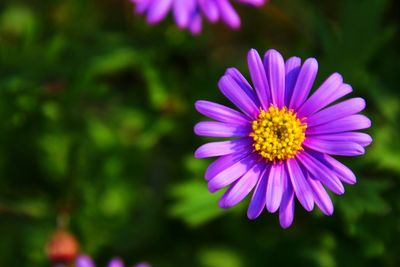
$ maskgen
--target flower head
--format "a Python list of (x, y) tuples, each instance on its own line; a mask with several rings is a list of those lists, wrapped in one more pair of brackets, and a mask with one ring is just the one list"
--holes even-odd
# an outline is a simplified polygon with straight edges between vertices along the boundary
[[(232, 5), (230, 0), (131, 0), (136, 6), (136, 13), (146, 15), (148, 23), (153, 24), (160, 22), (162, 20), (168, 15), (169, 11), (172, 11), (176, 24), (181, 28), (187, 29), (195, 34), (200, 32), (202, 27), (202, 16), (211, 22), (216, 22), (221, 20), (231, 28), (236, 28), (240, 27), (240, 19)], [(255, 6), (262, 6), (267, 0), (235, 0), (235, 2)]]
[(213, 192), (229, 186), (219, 201), (221, 208), (229, 208), (240, 202), (253, 190), (247, 214), (250, 219), (256, 219), (265, 207), (271, 214), (279, 210), (280, 225), (285, 229), (293, 223), (295, 197), (307, 211), (312, 211), (315, 203), (325, 215), (331, 215), (334, 208), (326, 188), (339, 195), (344, 193), (343, 183), (352, 184), (356, 183), (356, 177), (351, 170), (331, 156), (355, 156), (364, 154), (364, 148), (372, 142), (370, 135), (356, 131), (370, 127), (371, 123), (367, 117), (359, 114), (365, 107), (365, 101), (361, 98), (351, 98), (342, 102), (334, 103), (339, 99), (353, 91), (351, 86), (344, 83), (341, 74), (333, 73), (318, 89), (309, 96), (318, 70), (318, 63), (314, 58), (307, 59), (302, 65), (299, 57), (291, 57), (286, 62), (278, 51), (272, 50), (267, 51), (263, 62), (255, 49), (248, 52), (248, 65), (253, 87), (236, 68), (229, 68), (218, 84), (221, 91), (240, 111), (209, 101), (197, 101), (195, 107), (202, 114), (214, 120), (197, 123), (195, 133), (200, 136), (230, 138), (229, 140), (208, 143), (198, 148), (195, 153), (196, 158), (219, 157), (207, 169), (205, 175), (209, 190)]

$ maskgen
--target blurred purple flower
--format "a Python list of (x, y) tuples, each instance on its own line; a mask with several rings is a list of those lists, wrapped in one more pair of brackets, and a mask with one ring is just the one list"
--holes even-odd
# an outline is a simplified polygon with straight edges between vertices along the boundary
[(81, 255), (77, 257), (76, 262), (76, 267), (95, 267), (95, 266), (92, 260), (89, 256), (85, 255)]
[[(90, 257), (86, 255), (81, 255), (76, 258), (76, 262), (75, 263), (76, 267), (95, 267), (95, 265)], [(125, 266), (123, 261), (119, 258), (115, 258), (111, 259), (107, 266), (108, 267), (123, 267)], [(151, 267), (150, 263), (142, 262), (137, 264), (133, 267)]]
[[(176, 24), (181, 28), (190, 30), (194, 35), (200, 32), (202, 28), (202, 16), (212, 23), (221, 20), (231, 28), (240, 28), (240, 18), (231, 4), (232, 0), (132, 0), (130, 1), (136, 5), (136, 13), (146, 15), (148, 23), (153, 24), (158, 23), (166, 17), (171, 10), (173, 14)], [(264, 5), (267, 0), (235, 0), (236, 3), (246, 4), (258, 7)]]
[(253, 49), (248, 52), (248, 65), (254, 89), (236, 68), (229, 68), (218, 84), (221, 91), (242, 112), (208, 101), (197, 101), (195, 107), (202, 114), (214, 120), (197, 123), (194, 130), (198, 136), (235, 138), (227, 141), (207, 143), (196, 150), (195, 155), (198, 158), (221, 156), (209, 166), (205, 174), (209, 190), (213, 192), (230, 185), (218, 204), (223, 208), (229, 208), (239, 203), (254, 189), (247, 213), (249, 219), (256, 219), (265, 208), (272, 213), (279, 211), (280, 224), (285, 229), (293, 223), (295, 197), (307, 211), (312, 211), (315, 203), (324, 214), (329, 215), (333, 213), (333, 204), (325, 188), (339, 195), (344, 193), (343, 183), (352, 184), (356, 183), (356, 178), (351, 170), (331, 156), (356, 156), (364, 154), (364, 148), (373, 141), (368, 134), (355, 131), (371, 127), (371, 122), (366, 116), (358, 114), (365, 108), (365, 101), (361, 98), (351, 98), (342, 102), (336, 103), (338, 99), (352, 92), (351, 86), (344, 83), (341, 75), (335, 72), (309, 97), (318, 69), (318, 62), (313, 58), (307, 59), (302, 65), (299, 57), (291, 57), (286, 62), (278, 51), (272, 50), (267, 51), (262, 61), (257, 51)]
[(111, 260), (108, 265), (108, 267), (124, 267), (124, 265), (123, 261), (119, 258), (115, 258), (111, 259)]

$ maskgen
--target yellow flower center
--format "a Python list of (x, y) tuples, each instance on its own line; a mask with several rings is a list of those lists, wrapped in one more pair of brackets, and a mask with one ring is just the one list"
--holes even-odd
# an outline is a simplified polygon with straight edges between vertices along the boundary
[(289, 110), (285, 107), (280, 109), (271, 105), (267, 111), (261, 109), (257, 119), (252, 122), (252, 132), (250, 135), (253, 140), (253, 147), (261, 156), (270, 161), (283, 160), (289, 159), (294, 157), (298, 151), (302, 150), (302, 144), (305, 139), (305, 131), (307, 126), (306, 123), (302, 123), (295, 113), (291, 110)]

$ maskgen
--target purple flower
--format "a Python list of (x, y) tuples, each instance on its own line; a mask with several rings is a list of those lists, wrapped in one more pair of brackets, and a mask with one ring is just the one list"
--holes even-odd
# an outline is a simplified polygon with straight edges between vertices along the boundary
[(108, 264), (107, 266), (110, 267), (124, 267), (124, 265), (123, 261), (119, 258), (113, 258)]
[(85, 255), (81, 255), (77, 257), (76, 262), (76, 267), (95, 267), (95, 266), (92, 260), (89, 256)]
[(151, 267), (151, 265), (149, 263), (145, 262), (141, 262), (137, 264), (133, 267)]
[(194, 127), (195, 133), (200, 136), (230, 138), (230, 140), (208, 143), (198, 148), (195, 153), (196, 158), (218, 157), (207, 169), (205, 175), (210, 192), (214, 192), (224, 187), (230, 186), (218, 202), (221, 208), (228, 208), (237, 204), (253, 191), (247, 213), (249, 219), (256, 219), (265, 207), (271, 214), (279, 210), (280, 225), (285, 229), (293, 223), (295, 197), (307, 211), (311, 211), (315, 203), (324, 214), (331, 215), (334, 208), (326, 188), (338, 195), (345, 193), (343, 183), (352, 184), (356, 183), (356, 177), (351, 170), (331, 156), (355, 156), (364, 154), (364, 148), (373, 141), (368, 134), (355, 131), (371, 127), (371, 122), (366, 116), (358, 114), (366, 107), (364, 99), (356, 97), (337, 103), (338, 99), (352, 92), (351, 86), (344, 83), (341, 74), (333, 73), (318, 89), (309, 96), (318, 70), (318, 62), (313, 58), (307, 59), (302, 65), (299, 57), (291, 57), (286, 62), (278, 51), (272, 50), (266, 51), (263, 62), (255, 49), (248, 52), (248, 64), (253, 88), (237, 69), (229, 68), (218, 84), (221, 91), (231, 102), (237, 106), (240, 112), (222, 105), (207, 101), (197, 101), (195, 107), (202, 114), (214, 120), (201, 122)]
[[(200, 33), (202, 26), (202, 17), (204, 17), (211, 22), (216, 22), (221, 20), (231, 28), (236, 28), (240, 27), (240, 19), (233, 7), (230, 0), (132, 0), (130, 1), (136, 5), (136, 13), (146, 15), (148, 23), (153, 24), (158, 23), (166, 17), (170, 11), (172, 11), (176, 24), (181, 28), (190, 30), (194, 34)], [(235, 2), (255, 6), (261, 6), (268, 0), (235, 0)]]

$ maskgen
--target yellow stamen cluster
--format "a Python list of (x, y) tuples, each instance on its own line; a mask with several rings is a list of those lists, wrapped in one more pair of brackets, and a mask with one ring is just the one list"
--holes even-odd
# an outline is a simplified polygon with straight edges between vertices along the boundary
[(285, 107), (280, 109), (271, 105), (267, 111), (261, 109), (257, 119), (252, 122), (252, 133), (249, 135), (254, 139), (253, 147), (261, 156), (270, 161), (283, 160), (289, 159), (294, 157), (298, 151), (302, 150), (302, 144), (305, 138), (305, 132), (307, 125), (299, 120), (296, 115), (292, 110), (289, 110)]

